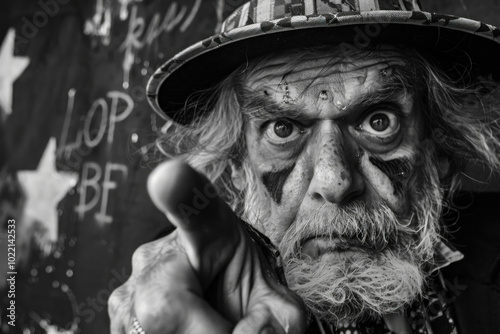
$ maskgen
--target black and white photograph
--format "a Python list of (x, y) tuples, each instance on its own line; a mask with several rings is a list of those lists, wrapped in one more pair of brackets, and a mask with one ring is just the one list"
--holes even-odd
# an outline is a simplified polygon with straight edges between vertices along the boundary
[(0, 6), (0, 334), (500, 334), (500, 27), (500, 0), (3, 0)]

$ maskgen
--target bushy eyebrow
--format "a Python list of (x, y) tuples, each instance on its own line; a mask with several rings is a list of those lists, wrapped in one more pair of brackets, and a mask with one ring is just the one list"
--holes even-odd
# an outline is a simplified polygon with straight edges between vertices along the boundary
[[(304, 107), (299, 104), (286, 103), (278, 103), (268, 96), (264, 95), (258, 91), (247, 91), (241, 96), (243, 103), (242, 112), (251, 119), (269, 120), (274, 119), (287, 118), (297, 120), (311, 120), (316, 118), (304, 112)], [(353, 110), (363, 110), (384, 102), (398, 102), (404, 97), (413, 95), (409, 89), (399, 80), (390, 80), (378, 89), (369, 91), (361, 95), (347, 105), (346, 116)], [(312, 88), (310, 86), (305, 89)]]
[(348, 108), (365, 109), (378, 104), (385, 102), (397, 102), (406, 97), (414, 95), (402, 83), (398, 82), (394, 82), (384, 86), (379, 89), (374, 91), (370, 91), (360, 96), (348, 106)]
[(250, 92), (246, 91), (243, 97), (244, 105), (243, 103), (242, 112), (251, 119), (259, 119), (264, 120), (273, 119), (288, 118), (297, 120), (310, 118), (303, 112), (299, 105), (291, 104), (278, 103), (268, 97), (257, 91)]

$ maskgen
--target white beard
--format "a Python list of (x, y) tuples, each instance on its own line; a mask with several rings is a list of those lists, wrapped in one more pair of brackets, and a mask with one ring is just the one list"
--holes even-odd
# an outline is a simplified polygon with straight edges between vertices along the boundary
[[(314, 221), (299, 217), (288, 230), (282, 240), (279, 248), (283, 256), (285, 273), (289, 287), (300, 296), (313, 314), (323, 320), (336, 325), (342, 322), (352, 322), (381, 316), (400, 311), (408, 306), (420, 296), (425, 282), (425, 274), (421, 271), (433, 253), (433, 249), (419, 249), (418, 233), (410, 227), (410, 221), (400, 221), (386, 205), (378, 205), (376, 209), (367, 209), (363, 203), (353, 203), (345, 209), (338, 210), (335, 217), (327, 217), (332, 213), (319, 213), (314, 216)], [(342, 239), (354, 238), (362, 242), (371, 250), (357, 251), (355, 256), (340, 257), (327, 252), (316, 258), (312, 258), (302, 252), (302, 242), (310, 236), (324, 235)]]
[(285, 261), (285, 271), (289, 287), (299, 295), (314, 315), (330, 323), (337, 324), (345, 321), (352, 322), (367, 317), (374, 317), (399, 311), (417, 298), (421, 292), (424, 280), (423, 276), (418, 266), (400, 258), (391, 252), (385, 251), (384, 253), (374, 256), (368, 254), (351, 262), (331, 263), (323, 261), (306, 261), (293, 258)]

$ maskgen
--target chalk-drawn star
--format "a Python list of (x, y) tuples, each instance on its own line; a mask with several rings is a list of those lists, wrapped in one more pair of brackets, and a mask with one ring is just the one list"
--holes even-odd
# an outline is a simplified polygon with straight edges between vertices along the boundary
[(13, 83), (23, 72), (30, 62), (29, 57), (22, 57), (14, 56), (15, 40), (15, 28), (10, 28), (7, 33), (0, 49), (0, 105), (6, 114), (10, 115), (12, 111), (12, 107)]
[(57, 239), (57, 224), (58, 222), (57, 205), (70, 189), (76, 185), (78, 178), (77, 173), (69, 172), (61, 172), (56, 170), (56, 142), (55, 138), (50, 138), (36, 171), (18, 171), (18, 178), (26, 194), (26, 202), (24, 212), (24, 216), (27, 221), (37, 220), (47, 228), (48, 233), (47, 238), (54, 243)]

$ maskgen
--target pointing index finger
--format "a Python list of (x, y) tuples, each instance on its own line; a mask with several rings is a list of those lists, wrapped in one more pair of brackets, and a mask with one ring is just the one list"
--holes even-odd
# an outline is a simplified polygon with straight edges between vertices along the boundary
[(188, 255), (190, 261), (195, 270), (200, 273), (203, 281), (207, 278), (210, 282), (217, 273), (219, 268), (229, 260), (241, 237), (238, 219), (225, 202), (218, 196), (215, 188), (206, 177), (196, 171), (180, 160), (171, 160), (160, 165), (152, 172), (148, 180), (148, 191), (154, 203), (178, 229), (180, 240)]

